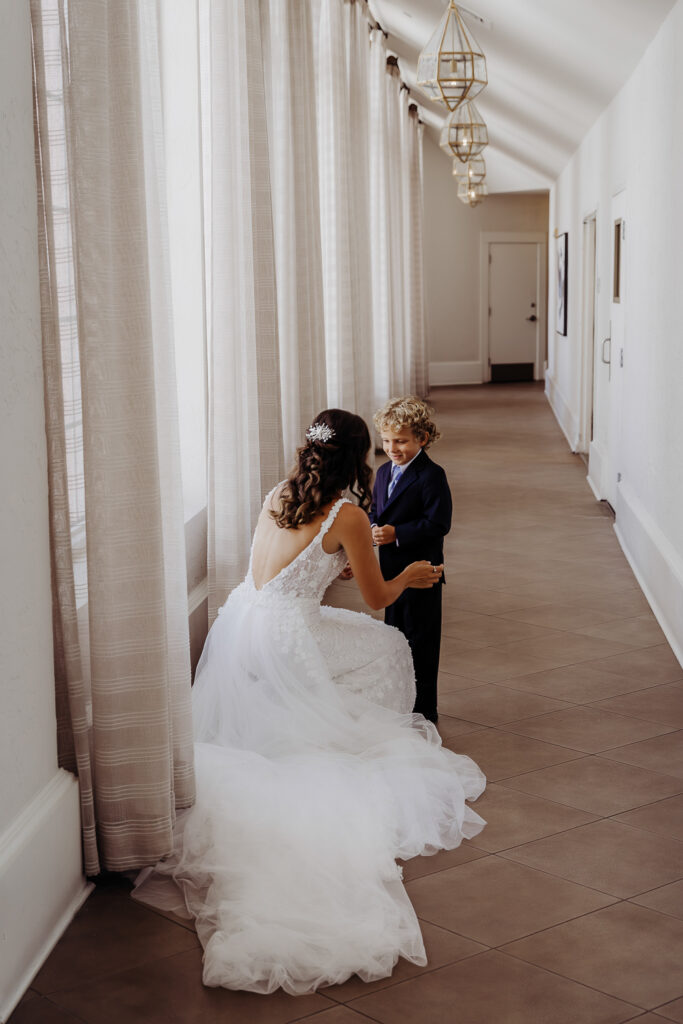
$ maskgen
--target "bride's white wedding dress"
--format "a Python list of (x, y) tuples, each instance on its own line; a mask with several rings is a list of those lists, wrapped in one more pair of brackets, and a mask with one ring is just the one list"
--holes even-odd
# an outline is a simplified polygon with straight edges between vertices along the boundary
[(453, 848), (479, 832), (485, 823), (464, 801), (478, 797), (486, 779), (473, 761), (443, 748), (435, 726), (412, 714), (414, 679), (409, 646), (400, 632), (365, 615), (321, 606), (322, 595), (346, 564), (345, 553), (326, 554), (321, 543), (342, 505), (341, 499), (330, 511), (318, 534), (293, 562), (259, 590), (250, 571), (220, 611), (204, 647), (193, 692), (197, 793), (196, 806), (178, 816), (172, 855), (138, 877), (136, 898), (192, 915), (204, 946), (204, 984), (267, 993), (279, 987), (296, 994), (345, 980), (354, 972), (367, 982), (389, 975), (399, 956), (424, 966), (426, 958), (418, 921), (402, 883), (396, 859)]

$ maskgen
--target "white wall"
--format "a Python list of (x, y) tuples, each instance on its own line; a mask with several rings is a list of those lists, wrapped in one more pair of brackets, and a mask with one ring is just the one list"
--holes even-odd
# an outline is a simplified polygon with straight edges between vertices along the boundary
[[(479, 360), (479, 324), (480, 280), (479, 253), (481, 232), (548, 232), (548, 194), (526, 193), (490, 195), (478, 207), (471, 209), (457, 199), (455, 181), (452, 174), (452, 161), (441, 151), (429, 131), (424, 137), (424, 262), (429, 358), (432, 365), (432, 383), (472, 383), (467, 377), (467, 368)], [(446, 370), (452, 379), (440, 381), (438, 375)]]
[[(554, 295), (551, 287), (549, 307), (549, 370), (546, 380), (550, 401), (571, 443), (579, 422), (581, 385), (581, 228), (584, 217), (597, 210), (597, 272), (600, 284), (597, 298), (595, 371), (596, 377), (595, 437), (590, 449), (589, 479), (599, 497), (614, 497), (618, 537), (677, 655), (683, 659), (683, 365), (681, 340), (683, 333), (683, 261), (681, 244), (683, 212), (680, 183), (683, 172), (683, 0), (678, 1), (631, 77), (588, 134), (551, 191), (550, 230), (569, 231), (569, 268), (568, 337), (554, 334)], [(626, 256), (624, 292), (624, 365), (622, 370), (615, 351), (610, 381), (607, 366), (600, 361), (600, 340), (609, 334), (612, 261), (611, 198), (625, 188)], [(554, 258), (551, 246), (550, 281), (554, 280)]]
[(78, 791), (74, 777), (57, 768), (52, 645), (47, 489), (39, 303), (36, 200), (33, 146), (29, 5), (0, 0), (0, 182), (0, 323), (2, 327), (0, 385), (0, 475), (3, 493), (0, 509), (0, 859), (0, 1020), (5, 1018), (85, 893), (81, 867)]

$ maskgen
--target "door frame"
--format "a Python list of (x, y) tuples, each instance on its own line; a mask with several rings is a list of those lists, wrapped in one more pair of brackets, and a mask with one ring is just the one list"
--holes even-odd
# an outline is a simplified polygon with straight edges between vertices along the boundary
[(533, 243), (537, 245), (537, 271), (536, 288), (538, 300), (538, 319), (536, 325), (536, 355), (534, 365), (534, 380), (544, 379), (544, 365), (546, 357), (547, 337), (547, 235), (543, 232), (480, 232), (479, 271), (480, 293), (479, 326), (479, 358), (483, 383), (491, 381), (491, 374), (489, 362), (489, 311), (490, 305), (489, 290), (490, 286), (489, 267), (490, 245), (498, 243)]
[[(621, 446), (624, 355), (627, 329), (626, 308), (628, 304), (628, 239), (627, 230), (628, 214), (627, 193), (624, 187), (612, 195), (609, 216), (609, 290), (608, 295), (610, 319), (610, 358), (607, 443), (602, 485), (603, 494), (618, 516), (621, 473)], [(618, 222), (620, 226), (619, 257), (619, 298), (614, 300), (615, 257), (614, 230)], [(614, 306), (618, 304), (619, 308), (618, 324)]]
[(591, 425), (594, 419), (596, 394), (595, 379), (595, 360), (596, 356), (595, 343), (597, 323), (597, 271), (598, 267), (597, 252), (597, 209), (583, 217), (582, 232), (581, 358), (581, 386), (579, 412), (579, 430), (576, 450), (584, 454), (589, 454), (592, 437)]

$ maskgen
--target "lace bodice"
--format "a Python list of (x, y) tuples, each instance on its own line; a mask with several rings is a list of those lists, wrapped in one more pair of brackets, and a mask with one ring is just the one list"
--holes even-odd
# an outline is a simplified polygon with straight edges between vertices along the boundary
[(319, 604), (327, 588), (343, 569), (347, 560), (344, 550), (329, 554), (323, 549), (322, 542), (324, 537), (333, 524), (340, 509), (344, 503), (348, 503), (348, 499), (340, 498), (331, 508), (319, 531), (313, 539), (299, 554), (296, 558), (285, 567), (272, 579), (258, 590), (255, 586), (252, 573), (253, 544), (247, 576), (245, 582), (257, 595), (284, 597), (288, 599), (313, 599)]

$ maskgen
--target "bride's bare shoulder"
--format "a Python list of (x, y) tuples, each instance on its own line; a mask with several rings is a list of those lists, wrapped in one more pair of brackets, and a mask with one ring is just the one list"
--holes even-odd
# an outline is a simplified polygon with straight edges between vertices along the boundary
[(344, 502), (340, 509), (336, 519), (336, 525), (343, 531), (359, 532), (369, 529), (369, 519), (367, 514), (363, 509), (351, 502)]

